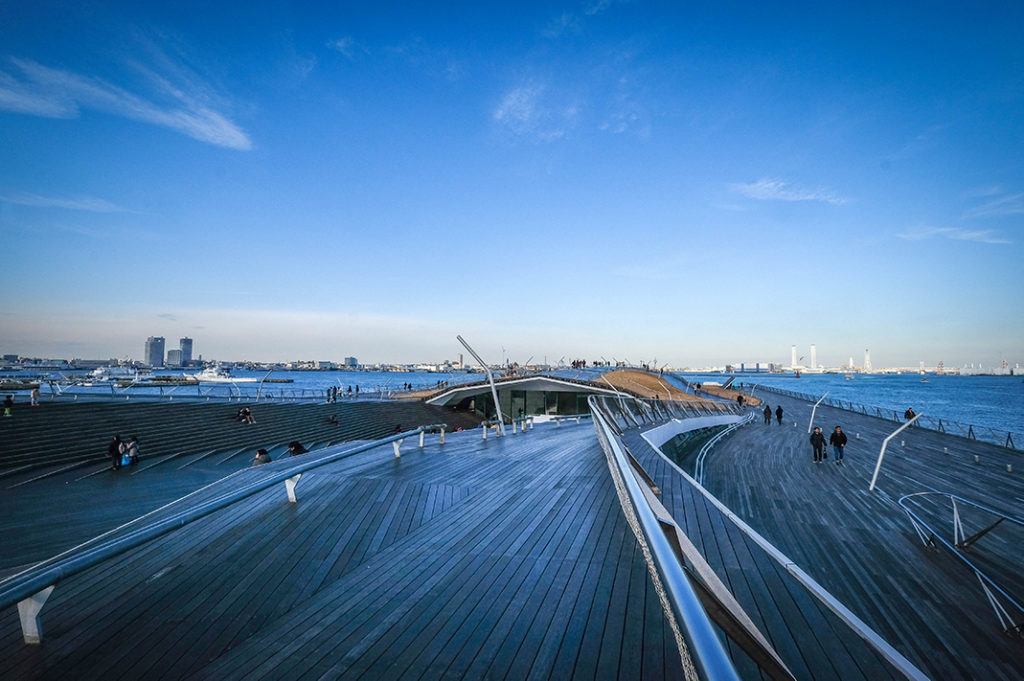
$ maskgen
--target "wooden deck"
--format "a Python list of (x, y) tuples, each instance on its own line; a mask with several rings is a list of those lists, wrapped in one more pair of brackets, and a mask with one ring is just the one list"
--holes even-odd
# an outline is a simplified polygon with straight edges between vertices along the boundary
[[(907, 429), (889, 443), (874, 493), (867, 491), (883, 439), (901, 424), (831, 408), (818, 408), (815, 422), (827, 435), (839, 424), (850, 438), (841, 467), (831, 452), (824, 464), (814, 464), (807, 431), (812, 404), (767, 393), (760, 396), (774, 408), (781, 403), (785, 412), (784, 425), (763, 425), (760, 418), (717, 444), (705, 463), (705, 483), (708, 489), (934, 679), (1024, 679), (1024, 639), (1004, 634), (972, 571), (943, 549), (925, 549), (904, 511), (895, 503), (904, 494), (929, 491), (950, 492), (1016, 517), (1024, 516), (1024, 455), (1013, 450), (916, 428)], [(1020, 602), (1024, 602), (1024, 579), (1021, 572), (1023, 537), (1019, 527), (1005, 523), (976, 543), (967, 557), (979, 563)], [(952, 510), (932, 508), (933, 528), (952, 538)], [(969, 535), (987, 525), (992, 518), (960, 507)]]
[[(42, 612), (45, 640), (39, 647), (22, 644), (15, 609), (0, 613), (0, 664), (5, 679), (133, 679), (506, 678), (657, 679), (681, 677), (681, 664), (635, 539), (623, 519), (592, 425), (539, 427), (529, 433), (481, 442), (480, 431), (449, 434), (445, 446), (434, 441), (421, 450), (406, 441), (404, 455), (396, 460), (388, 446), (305, 473), (298, 485), (298, 504), (289, 504), (280, 485), (59, 584)], [(141, 475), (133, 482), (159, 487), (173, 478)], [(283, 460), (242, 474), (252, 476), (289, 462)], [(107, 489), (98, 503), (117, 504), (116, 493)], [(4, 526), (4, 532), (30, 534), (30, 529)], [(96, 477), (72, 484), (98, 484)]]
[[(591, 423), (583, 422), (481, 441), (481, 430), (429, 437), (423, 450), (408, 438), (398, 460), (387, 445), (304, 473), (290, 505), (281, 484), (58, 584), (42, 612), (44, 643), (24, 646), (15, 608), (0, 613), (0, 677), (7, 679), (569, 679), (682, 679), (681, 661), (636, 541), (625, 521)], [(705, 463), (707, 487), (932, 679), (1018, 679), (1024, 677), (1022, 641), (1003, 634), (973, 575), (951, 556), (923, 548), (895, 499), (905, 493), (939, 488), (1020, 516), (1020, 453), (915, 429), (891, 444), (876, 493), (866, 489), (881, 439), (896, 427), (893, 423), (819, 407), (817, 421), (827, 429), (840, 422), (851, 438), (844, 466), (812, 464), (806, 429), (811, 405), (771, 395), (787, 411), (784, 425), (748, 424), (717, 445)], [(623, 440), (661, 489), (661, 499), (798, 679), (902, 679), (892, 664), (795, 579), (645, 441), (637, 429), (629, 429)], [(239, 470), (252, 452), (240, 448), (218, 452), (194, 451), (123, 474), (80, 467), (20, 486), (31, 473), (11, 475), (0, 499), (0, 572), (41, 559), (235, 471), (234, 476), (151, 515), (151, 521), (290, 464), (287, 458), (259, 468)], [(980, 541), (971, 558), (986, 562), (1020, 597), (1020, 538), (1002, 526)], [(763, 675), (737, 647), (726, 644), (742, 679), (760, 679)]]

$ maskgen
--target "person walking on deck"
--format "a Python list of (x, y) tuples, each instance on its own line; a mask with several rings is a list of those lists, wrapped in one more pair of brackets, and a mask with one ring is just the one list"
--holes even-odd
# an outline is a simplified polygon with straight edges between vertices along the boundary
[(6, 417), (12, 416), (12, 411), (14, 403), (12, 395), (7, 395), (3, 402), (4, 413), (2, 414)]
[[(775, 411), (778, 425), (782, 425), (783, 409), (780, 404)], [(770, 421), (770, 416), (769, 419)]]
[(840, 426), (836, 426), (833, 433), (830, 435), (829, 442), (833, 447), (836, 455), (836, 464), (842, 464), (844, 448), (848, 441), (845, 433), (843, 433)]
[(815, 427), (813, 432), (810, 437), (810, 442), (813, 447), (814, 463), (822, 463), (823, 459), (823, 452), (826, 441), (824, 436), (821, 431), (820, 427)]
[(766, 403), (765, 407), (763, 411), (764, 419), (764, 424), (770, 424), (771, 420), (771, 414), (772, 414), (770, 406)]

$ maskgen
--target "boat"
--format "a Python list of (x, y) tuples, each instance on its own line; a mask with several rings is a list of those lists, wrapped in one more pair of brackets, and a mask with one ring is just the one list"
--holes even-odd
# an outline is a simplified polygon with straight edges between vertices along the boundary
[(258, 379), (254, 377), (236, 377), (231, 374), (229, 368), (219, 365), (211, 367), (208, 367), (201, 371), (193, 374), (185, 374), (186, 378), (199, 383), (255, 383)]
[(142, 382), (151, 380), (153, 376), (151, 370), (119, 365), (120, 366), (105, 366), (97, 368), (88, 374), (80, 385), (88, 387), (110, 383), (121, 385)]

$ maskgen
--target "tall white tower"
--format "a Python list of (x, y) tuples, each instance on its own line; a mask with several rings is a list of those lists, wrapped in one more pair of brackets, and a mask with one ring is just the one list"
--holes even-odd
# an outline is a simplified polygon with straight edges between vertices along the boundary
[(791, 346), (791, 368), (795, 368), (797, 365), (797, 350), (795, 344)]
[(816, 344), (811, 344), (810, 349), (810, 366), (812, 370), (817, 370), (816, 353)]
[(871, 371), (871, 365), (870, 354), (869, 349), (865, 349), (864, 354), (864, 371), (867, 372)]

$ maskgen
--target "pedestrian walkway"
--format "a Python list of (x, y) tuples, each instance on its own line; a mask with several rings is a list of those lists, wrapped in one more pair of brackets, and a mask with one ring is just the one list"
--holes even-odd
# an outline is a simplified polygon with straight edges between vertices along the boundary
[[(933, 678), (1024, 679), (1024, 640), (1005, 633), (972, 571), (943, 549), (925, 549), (898, 501), (902, 495), (928, 491), (949, 492), (1015, 517), (1024, 516), (1024, 456), (1007, 448), (909, 427), (889, 443), (874, 492), (867, 490), (884, 439), (901, 424), (829, 407), (816, 409), (815, 422), (827, 435), (839, 424), (850, 438), (842, 465), (837, 465), (831, 447), (824, 464), (814, 464), (808, 429), (813, 405), (793, 398), (763, 395), (773, 409), (781, 403), (785, 413), (783, 425), (764, 425), (758, 420), (719, 442), (704, 462), (705, 486), (732, 510), (762, 534)], [(982, 564), (1020, 602), (1024, 602), (1024, 580), (1021, 569), (1023, 538), (1020, 528), (1004, 522), (972, 547), (969, 558)], [(993, 520), (964, 506), (960, 509), (968, 535), (985, 527)], [(935, 510), (936, 528), (952, 536), (952, 511)]]

